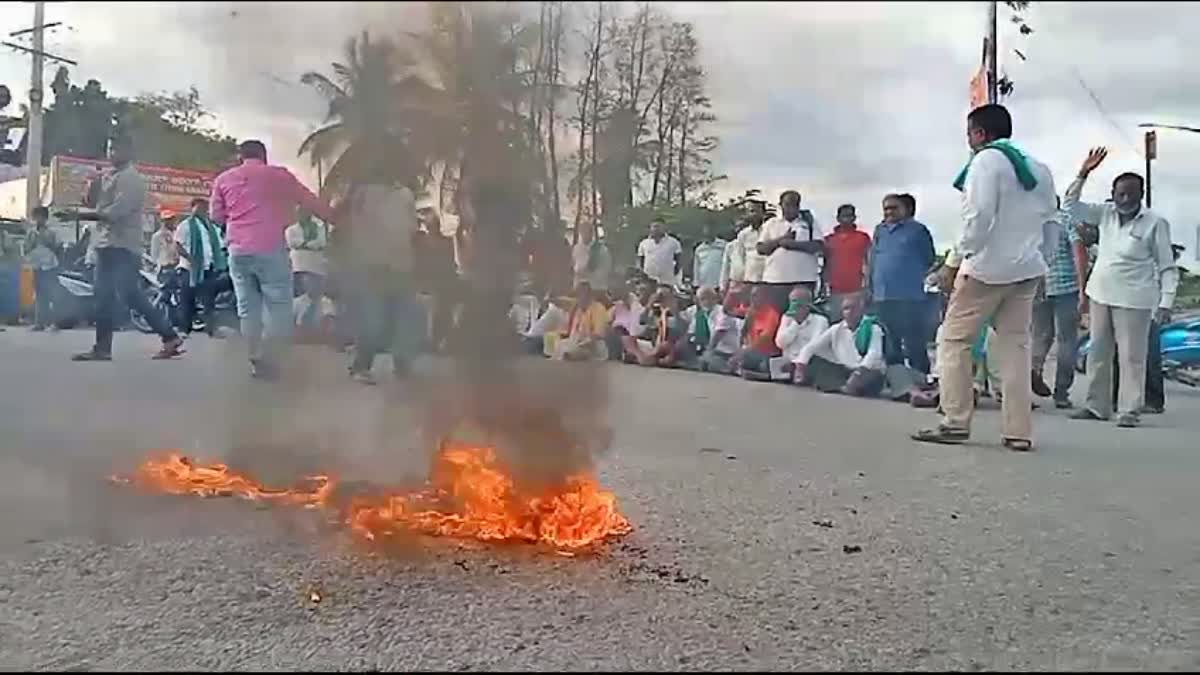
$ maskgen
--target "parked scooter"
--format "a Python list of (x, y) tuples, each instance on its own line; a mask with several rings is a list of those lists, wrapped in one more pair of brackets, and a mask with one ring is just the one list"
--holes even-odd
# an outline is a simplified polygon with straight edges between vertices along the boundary
[[(1200, 312), (1190, 312), (1176, 317), (1160, 329), (1160, 340), (1164, 377), (1193, 387), (1200, 386)], [(1080, 373), (1086, 372), (1087, 357), (1090, 350), (1090, 334), (1084, 334), (1080, 339), (1077, 351), (1076, 368)]]

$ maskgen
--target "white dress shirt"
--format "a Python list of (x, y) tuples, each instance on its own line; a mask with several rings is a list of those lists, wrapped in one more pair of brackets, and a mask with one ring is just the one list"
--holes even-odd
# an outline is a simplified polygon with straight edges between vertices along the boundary
[(1096, 302), (1111, 306), (1135, 309), (1171, 308), (1174, 303), (1179, 279), (1178, 268), (1174, 260), (1169, 221), (1145, 207), (1123, 225), (1114, 203), (1091, 204), (1080, 201), (1084, 180), (1077, 178), (1068, 188), (1062, 205), (1076, 220), (1097, 225), (1099, 232), (1098, 252), (1086, 289), (1087, 296)]
[[(766, 257), (761, 280), (765, 283), (797, 283), (818, 281), (820, 274), (819, 258), (816, 254), (779, 247)], [(790, 232), (794, 232), (796, 242), (816, 241), (823, 241), (825, 234), (821, 226), (814, 221), (811, 225), (799, 216), (793, 221), (788, 221), (779, 216), (768, 220), (762, 227), (758, 241), (763, 242), (780, 238)]]
[(810, 343), (829, 328), (828, 320), (824, 316), (811, 311), (803, 322), (797, 322), (793, 317), (786, 315), (782, 318), (775, 340), (776, 344), (782, 351), (783, 358), (788, 362), (794, 363), (799, 361), (801, 351)]
[(758, 253), (756, 248), (761, 230), (746, 226), (738, 232), (735, 238), (727, 247), (727, 252), (721, 275), (723, 288), (728, 288), (729, 282), (733, 281), (755, 283), (761, 282), (766, 258)]
[(984, 149), (975, 155), (970, 166), (963, 192), (963, 209), (964, 227), (960, 238), (947, 263), (980, 282), (997, 285), (1015, 283), (1046, 275), (1047, 267), (1041, 250), (1043, 241), (1043, 225), (1054, 218), (1057, 208), (1053, 178), (1048, 167), (1027, 155), (1030, 169), (1039, 183), (1033, 190), (1025, 190), (1018, 180), (1012, 164), (1000, 149)]
[(882, 371), (886, 368), (883, 353), (883, 333), (881, 327), (877, 324), (872, 327), (872, 335), (866, 355), (860, 355), (855, 343), (855, 331), (850, 329), (844, 321), (840, 321), (824, 331), (802, 349), (795, 362), (806, 365), (813, 356), (819, 356), (852, 370), (860, 368)]

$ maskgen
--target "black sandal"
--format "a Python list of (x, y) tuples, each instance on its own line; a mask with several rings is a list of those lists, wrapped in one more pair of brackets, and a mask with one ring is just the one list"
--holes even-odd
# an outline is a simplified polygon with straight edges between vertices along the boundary
[(1033, 449), (1033, 445), (1031, 441), (1027, 439), (1013, 438), (1006, 438), (1002, 438), (1002, 445), (1011, 450), (1018, 452), (1031, 452)]
[(950, 445), (954, 445), (961, 444), (969, 440), (969, 431), (962, 429), (957, 429), (940, 425), (938, 427), (919, 430), (910, 436), (915, 441)]

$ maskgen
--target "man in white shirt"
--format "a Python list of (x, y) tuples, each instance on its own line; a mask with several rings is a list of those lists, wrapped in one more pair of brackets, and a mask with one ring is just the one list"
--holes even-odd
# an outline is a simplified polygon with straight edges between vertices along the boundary
[(829, 328), (829, 323), (825, 316), (813, 312), (813, 298), (810, 290), (802, 286), (798, 286), (790, 292), (788, 307), (784, 314), (775, 338), (776, 344), (782, 351), (782, 357), (787, 364), (796, 364), (803, 349), (817, 337)]
[(1067, 190), (1063, 205), (1076, 219), (1097, 224), (1099, 234), (1098, 253), (1086, 289), (1090, 304), (1091, 351), (1088, 357), (1089, 387), (1085, 406), (1071, 416), (1076, 419), (1095, 420), (1109, 419), (1112, 411), (1112, 365), (1114, 348), (1119, 360), (1120, 379), (1117, 426), (1136, 427), (1143, 402), (1150, 321), (1155, 320), (1161, 325), (1169, 322), (1178, 284), (1179, 276), (1171, 245), (1170, 225), (1164, 218), (1142, 206), (1144, 183), (1142, 176), (1132, 173), (1120, 174), (1112, 183), (1112, 203), (1088, 204), (1079, 200), (1085, 181), (1107, 156), (1106, 148), (1095, 148), (1085, 159), (1077, 177)]
[(883, 389), (885, 382), (884, 338), (882, 329), (873, 318), (864, 316), (865, 298), (859, 293), (847, 297), (843, 304), (842, 320), (822, 332), (800, 350), (793, 367), (793, 381), (798, 384), (809, 384), (823, 392), (839, 392), (856, 396), (877, 396)]
[(185, 330), (190, 333), (194, 324), (197, 302), (203, 306), (205, 331), (211, 337), (217, 337), (217, 320), (215, 310), (215, 299), (218, 294), (232, 288), (224, 242), (219, 230), (209, 219), (209, 204), (207, 199), (198, 197), (191, 201), (191, 214), (176, 227), (174, 241), (179, 251), (180, 258), (179, 267), (188, 273), (182, 299), (185, 310)]
[(700, 361), (701, 371), (728, 374), (732, 373), (730, 360), (740, 349), (743, 325), (743, 320), (737, 316), (736, 309), (738, 295), (732, 291), (726, 294), (723, 304), (713, 308), (710, 317), (711, 333), (708, 345)]
[(766, 257), (761, 281), (768, 289), (768, 296), (772, 304), (781, 311), (787, 308), (788, 295), (794, 286), (803, 285), (815, 292), (820, 273), (819, 256), (823, 253), (825, 233), (810, 214), (800, 211), (801, 197), (795, 190), (784, 191), (780, 198), (780, 215), (768, 221), (763, 225), (756, 248), (757, 252)]
[(700, 242), (695, 248), (693, 254), (693, 268), (692, 285), (693, 289), (707, 288), (717, 289), (721, 282), (721, 274), (727, 243), (716, 235), (713, 226), (705, 225), (702, 230), (702, 237)]
[(650, 223), (650, 235), (640, 242), (637, 251), (639, 268), (650, 278), (658, 283), (672, 286), (676, 285), (682, 246), (678, 240), (666, 232), (665, 224), (661, 218), (656, 218)]
[(737, 233), (733, 241), (727, 243), (722, 265), (721, 276), (719, 288), (722, 293), (727, 293), (733, 282), (750, 283), (761, 283), (765, 257), (758, 253), (757, 246), (764, 219), (761, 213), (753, 212), (744, 219), (744, 225)]
[(1056, 196), (1050, 170), (1011, 143), (1012, 121), (1005, 107), (989, 103), (974, 110), (967, 116), (968, 141), (974, 153), (954, 183), (963, 193), (964, 227), (958, 243), (943, 267), (943, 286), (953, 286), (938, 345), (942, 414), (939, 426), (913, 433), (914, 440), (941, 443), (962, 443), (969, 439), (974, 404), (971, 350), (985, 321), (991, 318), (997, 334), (997, 351), (1003, 388), (1002, 444), (1018, 452), (1032, 449), (1030, 333), (1033, 301), (1039, 280), (1048, 271), (1042, 252), (1044, 224), (1056, 216)]
[(584, 282), (588, 283), (593, 292), (603, 296), (608, 293), (613, 265), (611, 253), (606, 243), (598, 237), (597, 226), (581, 224), (578, 235), (578, 240), (572, 250), (572, 258), (574, 281), (575, 286)]

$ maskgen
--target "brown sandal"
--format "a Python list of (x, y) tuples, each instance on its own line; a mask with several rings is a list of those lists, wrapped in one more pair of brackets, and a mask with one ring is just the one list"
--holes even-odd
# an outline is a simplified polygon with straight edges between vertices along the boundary
[(961, 444), (969, 440), (969, 431), (964, 429), (958, 429), (939, 425), (938, 427), (920, 430), (912, 434), (911, 438), (916, 441), (951, 445)]

